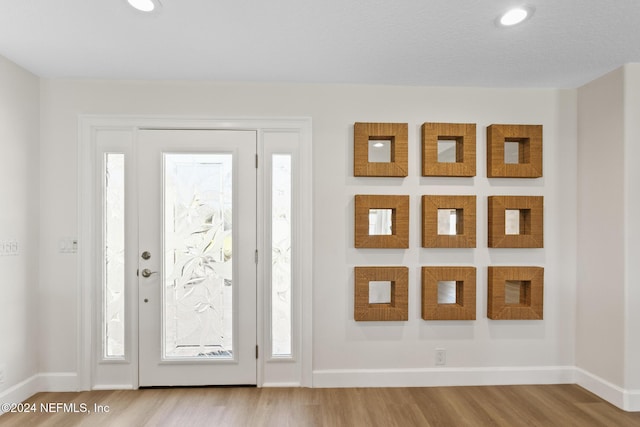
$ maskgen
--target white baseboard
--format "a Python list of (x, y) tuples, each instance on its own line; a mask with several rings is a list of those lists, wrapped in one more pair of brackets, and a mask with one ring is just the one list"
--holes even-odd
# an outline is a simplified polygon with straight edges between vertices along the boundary
[(640, 412), (640, 390), (627, 390), (625, 398), (625, 406), (624, 410), (632, 412)]
[(313, 387), (327, 388), (332, 387), (417, 387), (450, 386), (495, 385), (533, 384), (558, 384), (575, 383), (573, 366), (553, 366), (551, 367), (499, 367), (477, 368), (437, 368), (415, 369), (387, 369), (383, 370), (367, 369), (339, 370), (321, 370), (313, 372)]
[(39, 392), (74, 392), (80, 390), (78, 373), (72, 372), (51, 372), (49, 373), (42, 373), (37, 375), (39, 383)]
[[(38, 375), (34, 375), (19, 383), (0, 393), (0, 404), (9, 404), (22, 402), (40, 391), (39, 388), (39, 382)], [(0, 408), (0, 416), (7, 411), (0, 407)]]
[[(318, 370), (313, 372), (313, 387), (323, 388), (338, 387), (419, 387), (536, 384), (577, 384), (625, 411), (640, 411), (640, 390), (626, 390), (582, 369), (571, 366), (557, 366), (555, 367), (519, 367), (459, 368), (401, 369), (383, 369)], [(0, 393), (0, 403), (19, 403), (39, 392), (66, 392), (79, 390), (78, 374), (74, 373), (43, 373), (32, 376)], [(262, 387), (300, 387), (299, 383), (265, 383)], [(113, 385), (107, 389), (131, 389), (130, 385)]]
[[(34, 375), (19, 383), (0, 393), (0, 403), (19, 403), (24, 401), (35, 394), (41, 392), (55, 392), (78, 391), (78, 375), (75, 373), (43, 373)], [(0, 415), (4, 413), (0, 408)]]
[(580, 368), (575, 367), (576, 384), (577, 384), (619, 408), (631, 412), (640, 411), (640, 390), (626, 390)]

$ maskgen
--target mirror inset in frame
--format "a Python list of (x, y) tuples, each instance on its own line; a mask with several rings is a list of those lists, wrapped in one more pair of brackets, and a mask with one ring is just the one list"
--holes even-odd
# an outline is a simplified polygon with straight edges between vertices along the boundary
[(408, 248), (409, 244), (409, 195), (356, 195), (354, 203), (355, 207), (355, 224), (354, 243), (356, 248)]
[(543, 248), (543, 196), (489, 196), (488, 201), (488, 247), (493, 248)]
[(354, 320), (359, 321), (408, 321), (408, 267), (354, 267)]
[(369, 282), (369, 304), (392, 304), (393, 288), (393, 282), (386, 280), (376, 280)]
[(371, 123), (355, 122), (354, 127), (354, 176), (359, 177), (406, 177), (408, 173), (408, 123)]
[(476, 196), (455, 196), (423, 195), (422, 200), (422, 246), (426, 248), (476, 248)]
[(476, 124), (446, 123), (433, 123), (427, 122), (422, 125), (422, 176), (444, 176), (471, 177), (476, 175)]
[(370, 139), (368, 142), (368, 163), (391, 163), (393, 160), (393, 147), (394, 141), (391, 139)]
[(488, 318), (495, 320), (543, 320), (543, 299), (544, 269), (540, 267), (490, 267), (488, 269), (488, 290), (487, 313)]
[(393, 235), (394, 209), (369, 209), (369, 236), (380, 235)]
[(519, 125), (493, 124), (487, 127), (487, 178), (538, 178), (543, 176), (542, 139), (543, 125)]
[(427, 320), (476, 320), (476, 267), (422, 267), (422, 319)]

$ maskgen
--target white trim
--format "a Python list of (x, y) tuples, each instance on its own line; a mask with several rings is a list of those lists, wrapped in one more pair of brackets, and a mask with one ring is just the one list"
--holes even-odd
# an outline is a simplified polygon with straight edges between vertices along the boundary
[[(38, 381), (38, 375), (34, 375), (19, 383), (0, 393), (0, 404), (13, 403), (19, 403), (24, 401), (35, 394), (42, 391)], [(0, 415), (6, 412), (0, 406)]]
[(77, 333), (77, 372), (79, 376), (79, 388), (88, 391), (91, 387), (93, 352), (92, 348), (93, 308), (94, 293), (92, 287), (88, 285), (93, 281), (95, 275), (94, 232), (93, 175), (95, 168), (95, 144), (91, 142), (95, 140), (95, 127), (89, 122), (81, 118), (78, 122), (78, 185), (77, 189), (78, 197), (78, 252), (77, 291), (79, 296), (78, 300), (77, 317), (79, 319)]
[[(34, 375), (0, 393), (0, 403), (19, 403), (24, 401), (39, 392), (71, 392), (78, 391), (78, 375), (73, 372), (63, 372), (59, 373), (42, 373)], [(0, 407), (0, 416), (4, 413)]]
[(640, 390), (626, 390), (602, 378), (580, 368), (576, 367), (576, 379), (575, 383), (621, 409), (628, 411), (640, 411)]
[(421, 387), (454, 386), (507, 385), (524, 384), (574, 384), (574, 368), (570, 366), (552, 366), (550, 367), (498, 367), (476, 368), (436, 368), (414, 369), (379, 369), (321, 370), (313, 372), (313, 387), (333, 388), (338, 387)]
[[(78, 359), (79, 388), (84, 389), (110, 387), (106, 384), (96, 384), (93, 369), (96, 360), (95, 348), (91, 348), (95, 326), (95, 292), (92, 285), (95, 279), (96, 268), (95, 243), (97, 238), (93, 216), (94, 204), (94, 178), (96, 149), (95, 144), (97, 130), (117, 130), (135, 133), (139, 129), (218, 129), (257, 130), (259, 137), (260, 152), (263, 132), (299, 132), (299, 153), (300, 217), (305, 219), (299, 226), (299, 264), (301, 289), (300, 318), (301, 325), (297, 332), (300, 351), (300, 386), (312, 386), (312, 338), (312, 228), (312, 146), (311, 119), (306, 117), (273, 118), (232, 117), (228, 118), (157, 116), (80, 115), (78, 127), (78, 154), (79, 158), (78, 177), (79, 258), (78, 269), (78, 292), (80, 296), (78, 306)], [(264, 294), (258, 287), (258, 343), (264, 343), (263, 306)], [(264, 381), (265, 359), (262, 345), (258, 362), (258, 386)], [(258, 248), (263, 247), (262, 230), (258, 229)], [(134, 348), (131, 353), (131, 362), (137, 366), (137, 353)], [(131, 379), (131, 384), (123, 384), (122, 387), (137, 387), (137, 377)], [(270, 378), (268, 384), (279, 383)], [(137, 344), (137, 334), (131, 340)], [(259, 192), (258, 201), (265, 196)], [(130, 305), (137, 308), (137, 300)], [(120, 365), (124, 365), (123, 361), (117, 361)], [(100, 364), (109, 364), (108, 360)]]
[(625, 411), (636, 412), (640, 411), (640, 390), (627, 390), (625, 393), (625, 403), (623, 408)]
[(79, 390), (78, 374), (74, 372), (49, 372), (45, 373), (41, 373), (37, 375), (38, 379), (39, 392), (74, 392)]
[(312, 149), (312, 128), (311, 119), (301, 127), (299, 154), (299, 170), (302, 171), (299, 176), (300, 195), (299, 204), (300, 218), (305, 218), (299, 222), (298, 235), (300, 239), (299, 246), (299, 279), (302, 283), (300, 299), (302, 313), (300, 319), (300, 341), (301, 387), (313, 387), (313, 329), (312, 325), (313, 313), (313, 243), (313, 172)]
[[(261, 319), (264, 319), (264, 302), (266, 297), (265, 286), (265, 280), (263, 272), (264, 258), (264, 243), (265, 191), (263, 181), (263, 169), (264, 131), (258, 128), (257, 133), (256, 159), (257, 163), (256, 168), (256, 207), (260, 212), (260, 216), (256, 218), (256, 246), (258, 261), (256, 268), (256, 324), (260, 325)], [(256, 377), (257, 387), (263, 387), (265, 381), (264, 362), (264, 337), (266, 332), (264, 327), (256, 327), (256, 343), (258, 355), (256, 362)]]

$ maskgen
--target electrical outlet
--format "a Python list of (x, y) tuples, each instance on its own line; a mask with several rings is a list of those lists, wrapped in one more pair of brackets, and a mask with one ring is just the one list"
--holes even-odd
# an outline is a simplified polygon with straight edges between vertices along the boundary
[(19, 245), (17, 239), (15, 239), (0, 241), (0, 256), (15, 256), (19, 255)]
[(446, 365), (446, 349), (443, 349), (439, 348), (435, 350), (435, 365)]
[(4, 364), (0, 364), (0, 386), (2, 383), (3, 385), (6, 380), (6, 365)]
[(78, 242), (77, 238), (69, 237), (59, 238), (59, 253), (63, 253), (68, 254), (73, 253), (77, 253), (78, 249)]

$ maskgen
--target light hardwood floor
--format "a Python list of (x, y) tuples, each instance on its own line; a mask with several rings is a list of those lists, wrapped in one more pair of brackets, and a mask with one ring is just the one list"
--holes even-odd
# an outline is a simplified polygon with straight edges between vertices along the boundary
[[(36, 413), (8, 413), (0, 417), (0, 426), (53, 426), (57, 427), (92, 426), (140, 427), (145, 426), (240, 426), (244, 427), (263, 426), (347, 426), (351, 427), (392, 426), (404, 427), (415, 426), (564, 426), (613, 426), (617, 427), (640, 426), (640, 412), (627, 414), (576, 385), (527, 386), (400, 388), (308, 389), (300, 388), (193, 388), (149, 389), (130, 391), (97, 391), (74, 393), (40, 393), (25, 401), (36, 406)], [(74, 403), (76, 410), (83, 410), (83, 403), (91, 413), (63, 413), (72, 409)], [(42, 412), (41, 404), (50, 409), (59, 409), (58, 413)], [(109, 409), (109, 413), (95, 413), (96, 406)], [(56, 403), (67, 404), (66, 408)]]

